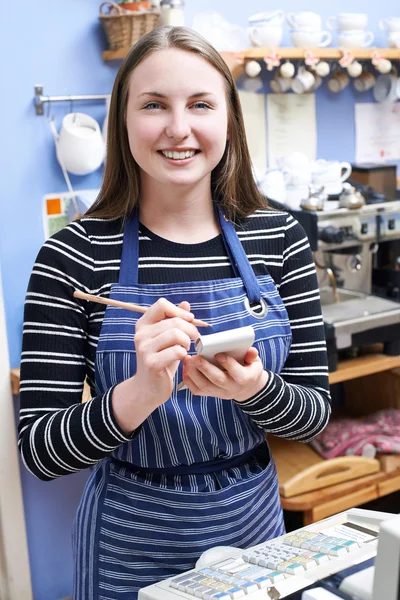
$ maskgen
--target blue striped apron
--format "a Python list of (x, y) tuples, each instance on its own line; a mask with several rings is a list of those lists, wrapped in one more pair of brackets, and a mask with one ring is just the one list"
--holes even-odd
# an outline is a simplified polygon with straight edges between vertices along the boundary
[[(175, 385), (171, 398), (151, 414), (131, 440), (120, 445), (112, 454), (97, 465), (86, 485), (74, 526), (75, 571), (74, 578), (74, 600), (135, 600), (140, 588), (193, 567), (202, 551), (218, 545), (249, 547), (282, 534), (284, 529), (275, 464), (269, 455), (265, 433), (235, 402), (212, 397), (193, 396), (189, 390), (176, 391), (183, 372), (180, 366), (175, 378)], [(137, 211), (126, 221), (119, 281), (111, 287), (110, 298), (150, 306), (161, 296), (176, 304), (187, 299), (196, 317), (212, 324), (212, 333), (252, 324), (256, 335), (255, 344), (265, 368), (280, 373), (291, 345), (291, 331), (287, 312), (270, 275), (255, 276), (234, 228), (218, 210), (221, 233), (236, 277), (220, 280), (186, 282), (170, 284), (138, 284), (139, 222)], [(96, 390), (99, 395), (114, 385), (134, 375), (136, 367), (134, 340), (135, 324), (140, 315), (119, 308), (107, 307), (98, 343), (96, 358)]]

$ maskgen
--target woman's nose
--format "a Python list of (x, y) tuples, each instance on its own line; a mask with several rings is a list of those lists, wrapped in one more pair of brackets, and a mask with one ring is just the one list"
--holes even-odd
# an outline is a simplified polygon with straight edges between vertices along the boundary
[(188, 137), (191, 131), (191, 129), (187, 115), (181, 112), (177, 113), (174, 113), (170, 115), (168, 122), (166, 126), (166, 135), (171, 138), (179, 140), (184, 139)]

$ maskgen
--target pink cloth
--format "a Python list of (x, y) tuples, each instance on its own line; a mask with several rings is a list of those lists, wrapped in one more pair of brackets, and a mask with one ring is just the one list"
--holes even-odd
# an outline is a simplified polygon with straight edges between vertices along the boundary
[(327, 459), (347, 455), (360, 455), (373, 456), (378, 453), (400, 454), (400, 409), (385, 409), (364, 417), (356, 419), (344, 418), (330, 421), (322, 433), (309, 443), (321, 456)]

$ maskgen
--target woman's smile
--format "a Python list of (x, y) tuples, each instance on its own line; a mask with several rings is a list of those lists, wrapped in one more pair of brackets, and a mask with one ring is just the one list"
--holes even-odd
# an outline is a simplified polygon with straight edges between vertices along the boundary
[(184, 150), (186, 149), (181, 150), (175, 149), (177, 150), (162, 150), (157, 152), (168, 161), (175, 166), (183, 166), (191, 162), (194, 157), (201, 151), (192, 149)]

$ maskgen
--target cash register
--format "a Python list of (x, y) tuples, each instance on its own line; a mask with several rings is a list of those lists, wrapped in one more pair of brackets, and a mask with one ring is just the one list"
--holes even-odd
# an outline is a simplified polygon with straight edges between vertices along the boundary
[(245, 549), (222, 546), (208, 550), (199, 558), (194, 569), (141, 589), (138, 596), (138, 600), (193, 600), (197, 598), (205, 600), (279, 600), (284, 597), (293, 600), (334, 600), (340, 598), (347, 600), (400, 600), (400, 515), (361, 509), (351, 509), (261, 544)]

